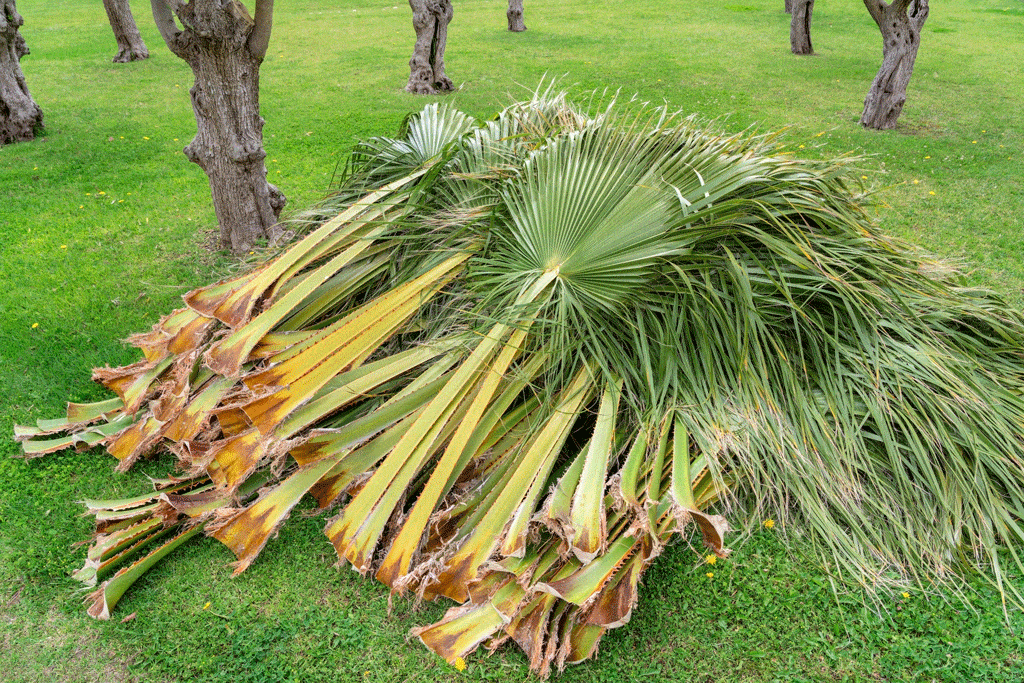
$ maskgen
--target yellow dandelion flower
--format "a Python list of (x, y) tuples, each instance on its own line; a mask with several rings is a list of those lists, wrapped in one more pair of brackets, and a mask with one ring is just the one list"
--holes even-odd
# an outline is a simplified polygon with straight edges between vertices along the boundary
[(710, 565), (714, 565), (717, 561), (717, 556), (713, 554), (710, 554), (705, 557), (705, 562)]
[(861, 178), (863, 180), (865, 180), (869, 178), (865, 175), (862, 175)]
[(83, 209), (84, 207), (84, 205), (80, 205), (79, 208), (79, 209)]
[(901, 594), (904, 599), (909, 599), (910, 595), (908, 592), (904, 592)]
[(454, 667), (459, 671), (463, 671), (466, 669), (467, 665), (465, 661), (462, 657), (456, 657), (453, 663)]
[(707, 571), (706, 576), (708, 579), (712, 579), (714, 576), (714, 572), (708, 572)]
[(769, 520), (765, 520), (763, 524), (765, 528), (769, 529), (773, 529), (775, 525), (775, 521), (772, 519), (767, 519)]
[(31, 329), (35, 329), (38, 328), (39, 324), (40, 323), (36, 322), (31, 325)]
[(937, 194), (933, 191), (929, 191), (929, 195), (935, 196), (933, 195)]
[(805, 148), (805, 145), (801, 144), (802, 145), (799, 145), (800, 150), (801, 149)]
[(911, 182), (916, 185), (919, 184), (919, 180), (915, 179)]
[(99, 191), (97, 194), (101, 196), (106, 194), (105, 191)]
[(211, 605), (211, 602), (207, 601), (203, 606), (202, 609), (205, 610), (209, 609)]
[(62, 244), (61, 246), (60, 244), (60, 249), (64, 250), (67, 249), (67, 245), (66, 244)]
[(977, 144), (977, 140), (972, 140), (972, 144)]
[(150, 138), (147, 136), (143, 136), (144, 141), (145, 140), (149, 140)]
[(925, 159), (929, 159), (932, 157), (929, 155), (927, 155), (923, 158)]

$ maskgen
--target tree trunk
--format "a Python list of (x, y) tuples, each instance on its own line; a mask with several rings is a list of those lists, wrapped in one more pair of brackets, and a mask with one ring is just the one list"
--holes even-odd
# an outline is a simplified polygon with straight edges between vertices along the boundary
[(163, 37), (173, 52), (188, 63), (196, 79), (190, 92), (197, 126), (197, 135), (184, 150), (189, 159), (200, 166), (208, 177), (215, 210), (220, 228), (221, 245), (237, 254), (246, 251), (260, 239), (273, 239), (278, 218), (285, 203), (285, 196), (266, 179), (262, 133), (264, 121), (259, 114), (259, 72), (268, 44), (273, 0), (257, 0), (255, 21), (238, 0), (194, 0), (178, 3), (174, 11), (185, 29), (179, 30), (166, 0), (153, 0), (154, 16)]
[(784, 9), (785, 13), (790, 14), (792, 13), (793, 5), (794, 0), (785, 0)]
[(29, 93), (20, 64), (20, 58), (30, 52), (18, 29), (23, 23), (23, 19), (17, 11), (14, 0), (0, 0), (0, 145), (12, 142), (31, 140), (43, 126), (43, 113)]
[(508, 25), (508, 30), (514, 32), (522, 32), (528, 30), (524, 23), (523, 14), (523, 0), (509, 0), (507, 13)]
[(408, 0), (413, 12), (413, 23), (417, 38), (410, 64), (410, 77), (406, 87), (407, 92), (422, 94), (433, 94), (454, 90), (454, 85), (444, 72), (444, 51), (446, 46), (448, 26), (453, 16), (453, 9), (450, 0)]
[(929, 12), (928, 0), (897, 0), (890, 5), (881, 0), (864, 0), (866, 7), (879, 28), (883, 39), (883, 62), (865, 99), (864, 108), (860, 122), (865, 127), (881, 130), (894, 128), (901, 113), (906, 99), (906, 89), (911, 77), (920, 42), (920, 33)]
[(112, 61), (116, 63), (123, 63), (149, 58), (148, 50), (141, 36), (131, 11), (128, 0), (102, 0), (105, 9), (118, 46), (118, 52)]
[(811, 41), (810, 30), (814, 0), (793, 0), (790, 36), (792, 53), (799, 55), (810, 55), (814, 53)]

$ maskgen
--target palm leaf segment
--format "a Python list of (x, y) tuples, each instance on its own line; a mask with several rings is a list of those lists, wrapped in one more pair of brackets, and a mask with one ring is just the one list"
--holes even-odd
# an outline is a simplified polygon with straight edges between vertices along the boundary
[(458, 601), (439, 623), (414, 630), (424, 643), (451, 663), (478, 647), (514, 639), (540, 673), (592, 656), (603, 631), (628, 621), (643, 571), (672, 537), (697, 528), (712, 551), (724, 556), (725, 521), (708, 507), (746, 502), (807, 531), (831, 567), (866, 584), (902, 577), (936, 577), (971, 562), (992, 562), (1001, 581), (996, 549), (1021, 540), (1024, 329), (1020, 315), (993, 298), (923, 274), (928, 263), (878, 235), (841, 181), (842, 164), (804, 163), (778, 153), (768, 137), (712, 135), (691, 121), (641, 107), (610, 107), (590, 117), (549, 91), (480, 123), (452, 109), (431, 104), (407, 122), (400, 139), (375, 139), (356, 148), (342, 191), (310, 213), (305, 237), (256, 270), (186, 295), (186, 305), (134, 340), (146, 358), (133, 366), (94, 374), (118, 397), (98, 404), (69, 406), (67, 418), (17, 430), (28, 455), (103, 444), (124, 469), (157, 447), (176, 454), (181, 476), (156, 482), (156, 492), (130, 500), (89, 502), (98, 530), (80, 579), (97, 583), (89, 613), (103, 618), (133, 580), (178, 544), (203, 529), (236, 553), (235, 573), (248, 567), (303, 496), (337, 512), (325, 529), (340, 558), (398, 591)]

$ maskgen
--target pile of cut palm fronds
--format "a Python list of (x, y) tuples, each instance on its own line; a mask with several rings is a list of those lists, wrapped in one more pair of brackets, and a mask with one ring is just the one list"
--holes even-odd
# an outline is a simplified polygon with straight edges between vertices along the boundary
[(186, 295), (185, 306), (132, 340), (146, 358), (131, 366), (94, 373), (117, 397), (101, 403), (69, 406), (67, 417), (16, 430), (28, 455), (103, 445), (125, 469), (154, 450), (169, 449), (179, 470), (138, 499), (88, 502), (98, 527), (80, 578), (97, 584), (88, 613), (103, 619), (135, 578), (188, 538), (204, 531), (236, 554), (235, 573), (248, 567), (303, 497), (335, 512), (325, 530), (340, 559), (401, 593), (458, 602), (440, 621), (414, 632), (448, 662), (512, 638), (541, 674), (593, 656), (602, 633), (629, 620), (641, 574), (672, 538), (698, 531), (712, 552), (725, 556), (723, 512), (760, 510), (801, 531), (832, 572), (865, 585), (949, 577), (973, 565), (1014, 594), (1000, 565), (1000, 552), (1014, 554), (1024, 514), (1024, 319), (992, 295), (962, 288), (914, 252), (880, 235), (844, 181), (845, 163), (801, 161), (779, 152), (770, 136), (714, 134), (694, 120), (631, 103), (585, 112), (549, 90), (481, 122), (435, 103), (410, 118), (397, 139), (374, 139), (357, 146), (338, 194), (310, 213), (300, 239), (255, 270)]

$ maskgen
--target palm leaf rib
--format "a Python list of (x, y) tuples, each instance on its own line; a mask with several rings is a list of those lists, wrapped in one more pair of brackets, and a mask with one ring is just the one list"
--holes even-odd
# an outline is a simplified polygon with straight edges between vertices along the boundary
[(66, 417), (15, 429), (27, 456), (103, 444), (124, 470), (152, 450), (168, 449), (183, 475), (136, 499), (89, 502), (98, 527), (79, 579), (96, 585), (89, 614), (104, 619), (138, 575), (201, 530), (232, 549), (236, 574), (248, 567), (307, 495), (320, 510), (336, 510), (324, 530), (340, 559), (399, 592), (459, 602), (440, 621), (413, 632), (447, 662), (512, 640), (541, 675), (595, 655), (602, 634), (629, 621), (644, 571), (673, 539), (698, 533), (709, 550), (725, 558), (726, 515), (744, 521), (764, 512), (802, 534), (830, 572), (870, 588), (927, 579), (953, 582), (965, 568), (980, 568), (1013, 600), (1023, 601), (1003, 566), (1003, 549), (1019, 565), (1024, 488), (1024, 316), (992, 294), (965, 288), (925, 257), (879, 233), (843, 180), (847, 162), (806, 162), (778, 153), (770, 136), (717, 135), (692, 118), (614, 101), (592, 115), (549, 88), (483, 122), (434, 103), (406, 121), (398, 136), (357, 144), (339, 190), (295, 224), (301, 238), (252, 271), (185, 295), (185, 305), (133, 340), (145, 357), (134, 365), (94, 373), (117, 397), (91, 405), (69, 405)]

